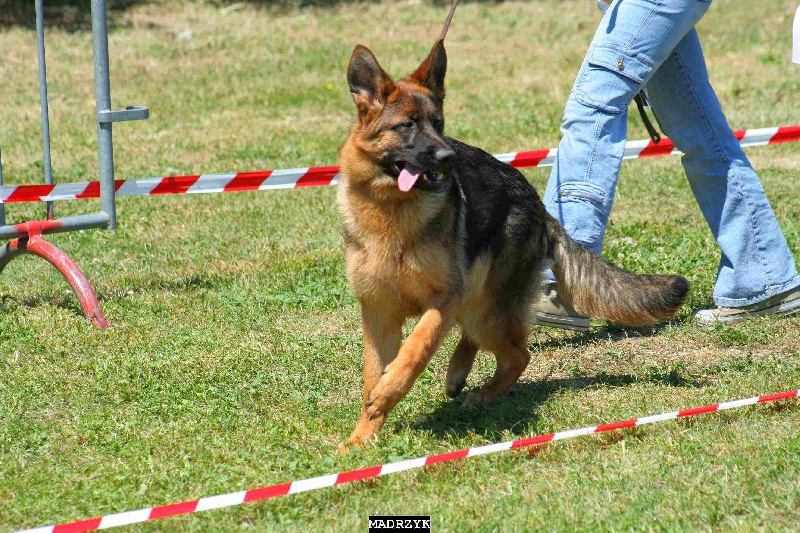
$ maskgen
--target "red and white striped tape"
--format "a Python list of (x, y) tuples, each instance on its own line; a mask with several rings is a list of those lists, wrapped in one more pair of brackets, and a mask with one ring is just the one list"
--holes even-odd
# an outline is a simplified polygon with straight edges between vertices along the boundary
[[(116, 181), (116, 196), (212, 193), (280, 189), (310, 186), (337, 185), (339, 168), (335, 166), (316, 167), (236, 173), (162, 177)], [(25, 185), (0, 187), (0, 203), (56, 201), (100, 197), (100, 182), (94, 182), (68, 183), (52, 185)], [(800, 141), (800, 126), (744, 130), (734, 132), (743, 147)], [(506, 153), (495, 155), (498, 159), (517, 168), (545, 167), (554, 165), (557, 149)], [(680, 153), (668, 138), (664, 138), (657, 146), (650, 140), (629, 141), (626, 145), (623, 159), (628, 159), (667, 155)]]
[(168, 517), (227, 507), (292, 494), (309, 491), (418, 468), (433, 464), (445, 462), (586, 435), (687, 417), (767, 402), (798, 397), (800, 389), (785, 392), (748, 398), (628, 420), (526, 438), (386, 464), (362, 469), (327, 475), (243, 491), (207, 497), (185, 502), (113, 514), (87, 520), (35, 528), (16, 533), (76, 533), (127, 525)]

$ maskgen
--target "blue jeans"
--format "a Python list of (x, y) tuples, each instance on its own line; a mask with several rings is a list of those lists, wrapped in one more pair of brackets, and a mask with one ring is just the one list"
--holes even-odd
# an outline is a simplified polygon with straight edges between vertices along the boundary
[(543, 200), (548, 211), (563, 224), (572, 238), (599, 254), (613, 201), (627, 134), (627, 109), (634, 95), (646, 86), (651, 105), (665, 133), (683, 153), (682, 162), (692, 191), (722, 253), (714, 291), (714, 301), (719, 306), (734, 307), (751, 304), (800, 285), (795, 263), (759, 180), (727, 122), (709, 80), (700, 43), (694, 27), (710, 6), (710, 0), (615, 0), (605, 14), (586, 55), (566, 107), (558, 153)]

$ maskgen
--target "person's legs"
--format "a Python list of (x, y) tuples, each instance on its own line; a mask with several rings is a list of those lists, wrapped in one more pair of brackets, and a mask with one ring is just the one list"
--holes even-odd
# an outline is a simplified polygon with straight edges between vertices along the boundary
[(740, 307), (757, 303), (800, 286), (800, 281), (794, 260), (757, 176), (728, 124), (709, 80), (699, 40), (695, 31), (691, 30), (679, 43), (654, 74), (647, 86), (650, 102), (664, 132), (684, 154), (682, 162), (693, 193), (722, 252), (714, 293), (715, 304), (725, 307)]
[(606, 12), (589, 48), (566, 106), (558, 153), (543, 200), (547, 209), (565, 228), (574, 239), (597, 253), (601, 251), (606, 226), (612, 205), (627, 134), (627, 109), (633, 97), (641, 89), (672, 50), (708, 9), (709, 2), (697, 0), (615, 0)]
[[(567, 103), (561, 130), (563, 135), (543, 199), (546, 209), (562, 224), (573, 239), (597, 253), (601, 252), (605, 230), (612, 205), (627, 134), (627, 109), (631, 101), (682, 38), (707, 11), (710, 2), (701, 0), (616, 0), (606, 11), (586, 55)], [(556, 292), (551, 286), (533, 313), (534, 324), (578, 330), (588, 329), (589, 319), (578, 315), (560, 301)], [(552, 272), (546, 272), (544, 278), (554, 284)]]

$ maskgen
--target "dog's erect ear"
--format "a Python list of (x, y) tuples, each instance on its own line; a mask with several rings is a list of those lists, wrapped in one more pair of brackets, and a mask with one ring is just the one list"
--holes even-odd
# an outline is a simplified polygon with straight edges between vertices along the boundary
[(360, 114), (366, 113), (372, 106), (382, 106), (395, 87), (394, 83), (379, 64), (373, 53), (367, 48), (361, 45), (357, 45), (353, 52), (349, 63), (347, 76), (350, 90)]
[(443, 40), (437, 40), (428, 56), (418, 68), (410, 77), (429, 89), (441, 105), (445, 96), (445, 90), (444, 83), (447, 65), (447, 56)]

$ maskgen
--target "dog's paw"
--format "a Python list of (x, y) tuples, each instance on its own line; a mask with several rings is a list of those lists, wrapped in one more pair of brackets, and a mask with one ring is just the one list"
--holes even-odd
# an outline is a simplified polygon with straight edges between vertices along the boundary
[(365, 417), (371, 421), (386, 414), (388, 403), (388, 399), (379, 393), (374, 392), (377, 388), (374, 389), (367, 394), (365, 405)]
[(378, 433), (385, 422), (385, 416), (379, 416), (369, 421), (364, 412), (360, 418), (347, 441), (343, 442), (339, 445), (339, 453), (345, 453), (357, 449), (364, 449), (376, 441)]
[(482, 389), (468, 393), (461, 406), (462, 409), (469, 410), (490, 405), (494, 401)]
[(367, 439), (363, 439), (360, 437), (353, 435), (348, 440), (340, 442), (337, 447), (338, 454), (345, 455), (353, 451), (360, 451), (366, 449), (370, 444), (375, 442), (375, 435), (373, 435)]
[(462, 391), (466, 383), (466, 378), (457, 381), (448, 379), (445, 386), (445, 391), (448, 397), (452, 398), (456, 398)]
[(338, 444), (337, 451), (340, 455), (344, 455), (348, 454), (353, 447), (351, 443), (348, 441), (343, 441)]
[(365, 415), (368, 420), (373, 420), (383, 416), (391, 410), (405, 395), (404, 390), (396, 385), (397, 380), (393, 378), (392, 373), (390, 372), (383, 375), (374, 388), (368, 392), (365, 403)]

